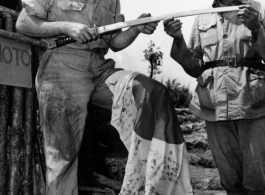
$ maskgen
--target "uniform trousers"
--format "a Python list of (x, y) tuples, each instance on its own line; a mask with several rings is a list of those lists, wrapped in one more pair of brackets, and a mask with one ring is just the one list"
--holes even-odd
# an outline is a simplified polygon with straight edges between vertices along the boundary
[(265, 195), (265, 117), (247, 120), (224, 121), (218, 122), (206, 122), (206, 126), (209, 144), (212, 152), (213, 157), (217, 165), (220, 175), (222, 185), (227, 192), (228, 195)]
[[(60, 194), (67, 195), (78, 195), (77, 167), (78, 163), (78, 153), (81, 145), (87, 113), (87, 106), (88, 102), (111, 110), (113, 95), (105, 83), (106, 78), (113, 73), (118, 70), (114, 68), (114, 62), (111, 60), (105, 60), (101, 52), (95, 51), (75, 50), (66, 47), (47, 52), (43, 55), (36, 79), (36, 85), (39, 103), (41, 129), (44, 134), (44, 145), (47, 170), (46, 176), (47, 182), (46, 194), (51, 195), (56, 195)], [(150, 133), (149, 129), (156, 128), (156, 123), (154, 121), (162, 115), (168, 121), (162, 134), (158, 133), (160, 137), (166, 137), (165, 139), (178, 144), (184, 143), (177, 119), (175, 115), (172, 103), (165, 87), (160, 83), (143, 75), (138, 75), (134, 78), (133, 85), (133, 92), (135, 96), (135, 103), (140, 111), (136, 118), (134, 126), (141, 127), (143, 136), (150, 137)], [(165, 104), (156, 101), (165, 96)], [(173, 135), (169, 132), (173, 132)]]

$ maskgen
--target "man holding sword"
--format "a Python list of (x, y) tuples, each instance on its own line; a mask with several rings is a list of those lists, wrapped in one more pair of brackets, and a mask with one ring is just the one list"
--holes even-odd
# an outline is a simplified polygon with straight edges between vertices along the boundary
[[(46, 177), (46, 195), (78, 195), (77, 174), (77, 158), (82, 139), (87, 111), (87, 102), (112, 110), (112, 119), (111, 123), (118, 131), (122, 140), (129, 152), (124, 181), (120, 194), (146, 194), (150, 195), (161, 194), (165, 195), (176, 194), (181, 195), (192, 194), (188, 162), (185, 156), (185, 144), (170, 97), (164, 85), (141, 74), (114, 68), (115, 62), (111, 59), (103, 58), (109, 48), (115, 51), (119, 51), (130, 45), (140, 33), (147, 34), (152, 34), (156, 28), (157, 22), (134, 26), (124, 31), (119, 30), (102, 35), (99, 40), (93, 26), (103, 26), (124, 21), (124, 17), (120, 13), (120, 0), (23, 0), (24, 7), (17, 21), (17, 31), (29, 36), (53, 39), (65, 35), (78, 41), (52, 50), (47, 50), (43, 55), (36, 79), (36, 86), (39, 103), (41, 129), (44, 133), (44, 144), (47, 170)], [(142, 14), (140, 18), (147, 17), (151, 14)]]
[(219, 170), (222, 184), (228, 195), (265, 195), (265, 142), (265, 64), (261, 62), (265, 60), (265, 9), (263, 1), (249, 0), (214, 0), (212, 7), (219, 7), (239, 5), (239, 11), (201, 15), (196, 18), (192, 29), (191, 38), (188, 47), (186, 44), (181, 31), (182, 23), (177, 19), (170, 18), (164, 21), (164, 25), (166, 33), (174, 38), (173, 44), (171, 52), (171, 57), (178, 62), (189, 75), (196, 78), (198, 83), (189, 109), (198, 116), (206, 120), (206, 127), (208, 139), (213, 156)]

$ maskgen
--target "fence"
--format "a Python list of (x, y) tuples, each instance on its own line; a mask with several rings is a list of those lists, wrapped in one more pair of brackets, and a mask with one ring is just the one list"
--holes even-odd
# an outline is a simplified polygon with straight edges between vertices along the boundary
[[(38, 126), (37, 109), (38, 108), (34, 86), (34, 83), (31, 88), (27, 88), (4, 85), (0, 85), (0, 195), (16, 195), (20, 194), (27, 195), (33, 195), (44, 194), (45, 187), (44, 186), (45, 181), (44, 177), (45, 169), (45, 165), (42, 150), (42, 135)], [(31, 63), (32, 77), (34, 79), (38, 66), (39, 60), (42, 54), (45, 43), (39, 40), (26, 37), (19, 34), (15, 33), (15, 23), (19, 12), (0, 6), (0, 38), (8, 40), (12, 40), (30, 45), (32, 53)], [(0, 41), (0, 63), (4, 61), (9, 62), (9, 60), (4, 56), (4, 52), (10, 51), (7, 46), (2, 48)], [(17, 49), (15, 55), (19, 54)]]

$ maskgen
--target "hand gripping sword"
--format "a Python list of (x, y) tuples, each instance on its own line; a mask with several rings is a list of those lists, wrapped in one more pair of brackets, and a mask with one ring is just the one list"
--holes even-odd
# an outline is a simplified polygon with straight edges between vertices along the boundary
[[(118, 30), (123, 28), (135, 26), (148, 23), (161, 21), (171, 17), (176, 18), (178, 18), (188, 16), (189, 16), (212, 13), (225, 12), (236, 11), (240, 10), (238, 6), (228, 6), (230, 7), (212, 8), (206, 9), (196, 10), (167, 14), (156, 16), (154, 16), (143, 18), (132, 20), (116, 23), (104, 26), (99, 26), (101, 27), (94, 26), (93, 30), (94, 30), (95, 34), (99, 37), (99, 35), (113, 31)], [(48, 43), (47, 46), (49, 49), (53, 49), (70, 43), (76, 42), (73, 38), (69, 37), (63, 37)]]

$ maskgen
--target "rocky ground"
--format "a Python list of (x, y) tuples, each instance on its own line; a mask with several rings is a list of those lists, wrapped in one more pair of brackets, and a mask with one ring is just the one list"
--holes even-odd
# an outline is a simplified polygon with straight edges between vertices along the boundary
[[(81, 195), (93, 194), (95, 192), (101, 192), (106, 187), (113, 189), (117, 194), (121, 186), (126, 162), (127, 152), (125, 148), (119, 139), (119, 135), (116, 131), (108, 122), (110, 118), (110, 112), (100, 108), (94, 107), (89, 115), (86, 129), (79, 159), (79, 189)], [(205, 122), (189, 113), (187, 109), (177, 109), (176, 112), (178, 116), (182, 131), (184, 135), (186, 142), (190, 164), (192, 180), (192, 184), (195, 195), (224, 195), (226, 194), (220, 184), (220, 177), (214, 161), (211, 154), (207, 140), (207, 135), (205, 129)]]
[(184, 109), (177, 109), (176, 111), (180, 122), (182, 131), (185, 139), (187, 148), (191, 171), (192, 183), (196, 195), (224, 195), (226, 194), (223, 190), (222, 186), (220, 184), (220, 179), (219, 174), (214, 161), (212, 157), (210, 149), (207, 140), (207, 134), (205, 128), (205, 122), (202, 120), (192, 115), (188, 110)]

